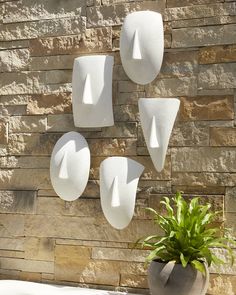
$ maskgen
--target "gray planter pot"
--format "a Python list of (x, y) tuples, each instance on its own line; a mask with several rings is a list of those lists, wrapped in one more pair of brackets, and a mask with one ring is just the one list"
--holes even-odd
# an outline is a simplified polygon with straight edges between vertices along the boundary
[(209, 282), (209, 275), (207, 267), (207, 273), (205, 277), (201, 272), (195, 270), (190, 264), (184, 269), (181, 264), (175, 264), (171, 262), (167, 263), (163, 263), (158, 261), (152, 261), (149, 267), (148, 272), (148, 282), (150, 290), (152, 295), (200, 295), (205, 295), (206, 293)]

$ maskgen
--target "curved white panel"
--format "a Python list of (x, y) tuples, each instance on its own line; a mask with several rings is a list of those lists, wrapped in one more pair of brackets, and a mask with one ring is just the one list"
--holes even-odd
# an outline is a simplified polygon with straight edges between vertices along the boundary
[(108, 221), (111, 225), (117, 229), (122, 229), (126, 227), (130, 222), (133, 216), (135, 205), (137, 185), (138, 185), (139, 178), (144, 170), (144, 166), (133, 160), (125, 157), (109, 157), (102, 162), (100, 166), (100, 193), (102, 209), (105, 216)]
[(164, 34), (162, 18), (161, 14), (153, 11), (140, 11), (129, 14), (125, 19), (121, 30), (120, 45), (120, 52), (122, 64), (126, 73), (133, 82), (140, 84), (147, 84), (154, 80), (160, 70), (162, 64), (164, 49)]
[(72, 102), (74, 122), (75, 126), (80, 127), (101, 127), (114, 125), (112, 102), (112, 76), (114, 60), (113, 56), (99, 55), (94, 55), (90, 56), (84, 56), (76, 58), (74, 62), (72, 81)]
[(89, 176), (90, 164), (90, 153), (89, 148), (87, 142), (84, 137), (80, 134), (76, 132), (70, 132), (63, 135), (57, 142), (53, 150), (50, 163), (50, 175), (53, 188), (60, 198), (67, 201), (72, 201), (78, 198), (83, 192), (87, 184)]
[(165, 159), (170, 137), (174, 124), (177, 114), (179, 109), (180, 103), (179, 99), (173, 98), (139, 98), (139, 108), (141, 124), (143, 132), (147, 147), (153, 163), (157, 171), (160, 172), (164, 167)]

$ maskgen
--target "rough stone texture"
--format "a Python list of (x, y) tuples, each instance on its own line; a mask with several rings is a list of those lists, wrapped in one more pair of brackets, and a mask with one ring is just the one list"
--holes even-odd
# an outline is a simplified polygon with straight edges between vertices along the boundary
[(29, 50), (27, 49), (15, 49), (13, 50), (8, 50), (0, 51), (0, 71), (3, 72), (16, 72), (21, 71), (28, 70), (29, 66), (29, 57), (30, 59)]
[(210, 131), (210, 145), (215, 146), (236, 146), (236, 128), (211, 128)]
[(26, 39), (31, 39), (41, 37), (48, 37), (58, 35), (63, 35), (78, 34), (83, 32), (85, 28), (84, 18), (78, 17), (80, 18), (65, 18), (52, 20), (25, 22), (13, 24), (6, 24), (0, 25), (1, 30), (0, 31), (0, 41), (6, 41)]
[(204, 47), (200, 49), (199, 54), (199, 63), (202, 64), (211, 64), (218, 63), (235, 62), (236, 60), (236, 46), (234, 45), (229, 45), (227, 46), (220, 46)]
[(32, 56), (39, 56), (52, 55), (53, 59), (53, 55), (64, 54), (77, 54), (95, 52), (99, 52), (110, 51), (112, 48), (112, 33), (111, 28), (101, 28), (87, 29), (83, 34), (68, 36), (64, 36), (48, 38), (44, 38), (34, 39), (30, 41), (30, 48)]
[(37, 3), (35, 3), (30, 0), (21, 0), (16, 2), (8, 2), (5, 6), (5, 11), (3, 19), (3, 23), (12, 23), (28, 21), (37, 20), (58, 18), (73, 17), (85, 15), (85, 0), (67, 0), (66, 7), (63, 1), (51, 0), (50, 1), (44, 0), (37, 1)]
[(172, 39), (172, 47), (175, 48), (191, 47), (202, 46), (216, 45), (231, 44), (236, 42), (236, 29), (235, 31), (236, 25), (234, 24), (227, 25), (211, 26), (203, 27), (187, 28), (175, 29), (173, 30)]
[(196, 97), (181, 97), (181, 103), (180, 107), (179, 120), (184, 121), (196, 121), (200, 120), (201, 121), (229, 120), (233, 119), (234, 115), (233, 107), (234, 101), (233, 96), (198, 96)]
[(171, 159), (172, 161), (172, 171), (177, 172), (236, 172), (235, 162), (236, 156), (236, 149), (232, 148), (211, 148), (209, 147), (189, 148), (186, 147), (181, 149), (172, 149)]
[(236, 63), (229, 63), (225, 64), (203, 65), (199, 67), (198, 83), (200, 88), (211, 89), (216, 89), (235, 88), (236, 86)]
[[(103, 289), (128, 291), (139, 294), (147, 294), (147, 271), (143, 262), (148, 250), (131, 250), (136, 240), (142, 236), (161, 233), (152, 223), (150, 214), (143, 208), (152, 207), (163, 213), (160, 201), (163, 195), (172, 196), (177, 190), (183, 191), (187, 199), (197, 195), (205, 202), (210, 202), (214, 211), (225, 211), (219, 218), (218, 222), (231, 226), (236, 235), (236, 169), (235, 165), (236, 153), (235, 119), (236, 115), (236, 33), (236, 1), (210, 0), (168, 0), (146, 1), (102, 0), (39, 0), (34, 3), (30, 0), (0, 0), (0, 279), (16, 279), (61, 284), (82, 285)], [(106, 54), (114, 56), (113, 79), (113, 108), (115, 125), (104, 128), (76, 128), (73, 123), (72, 106), (72, 71), (74, 58), (89, 54)], [(121, 26), (125, 16), (132, 11), (151, 10), (163, 13), (165, 50), (161, 71), (154, 81), (147, 85), (137, 85), (128, 78), (121, 63), (119, 48)], [(122, 231), (112, 228), (103, 215), (100, 201), (99, 168), (102, 161), (111, 156), (126, 156), (144, 165), (145, 169), (138, 184), (134, 216), (128, 227)], [(73, 130), (80, 133), (87, 139), (91, 153), (91, 166), (88, 184), (79, 199), (73, 202), (62, 201), (52, 188), (49, 170), (51, 152), (56, 142), (65, 133)], [(171, 135), (164, 168), (160, 173), (155, 170), (147, 149), (140, 123), (138, 101), (142, 97), (178, 97), (181, 101), (180, 109)], [(236, 289), (235, 268), (226, 267), (211, 271), (223, 273), (220, 277), (212, 273), (208, 295), (233, 295)]]
[(0, 213), (16, 213), (27, 214), (31, 214), (35, 213), (36, 196), (36, 192), (34, 191), (0, 191)]
[(148, 10), (157, 11), (161, 13), (163, 10), (165, 6), (165, 1), (161, 0), (157, 0), (159, 1), (151, 1), (131, 3), (118, 4), (114, 6), (110, 6), (92, 7), (87, 8), (87, 15), (88, 27), (106, 26), (121, 25), (125, 16), (130, 13), (136, 11), (144, 10), (144, 9)]

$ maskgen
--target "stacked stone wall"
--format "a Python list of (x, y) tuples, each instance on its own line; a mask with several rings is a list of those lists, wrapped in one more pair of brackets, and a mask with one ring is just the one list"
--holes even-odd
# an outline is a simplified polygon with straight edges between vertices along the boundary
[[(133, 243), (139, 237), (156, 231), (144, 208), (151, 206), (161, 211), (159, 203), (162, 195), (171, 195), (178, 190), (184, 191), (186, 196), (198, 195), (212, 203), (214, 209), (224, 211), (225, 223), (236, 231), (236, 22), (236, 1), (210, 0), (166, 0), (144, 1), (105, 0), (0, 0), (0, 225), (0, 278), (17, 279), (73, 285), (81, 285), (108, 289), (131, 290), (138, 293), (147, 293), (146, 270), (143, 263), (146, 254), (145, 250), (132, 250)], [(71, 106), (71, 86), (73, 58), (87, 54), (109, 54), (115, 57), (113, 81), (113, 100), (115, 125), (107, 128), (79, 129), (74, 127)], [(151, 10), (163, 13), (165, 36), (165, 51), (162, 69), (155, 81), (145, 86), (134, 84), (125, 74), (121, 64), (119, 52), (119, 34), (124, 17), (129, 13), (137, 10)], [(125, 230), (119, 231), (112, 228), (105, 219), (102, 213), (99, 196), (99, 165), (107, 156), (126, 156), (136, 160), (146, 167), (139, 183), (134, 219)], [(56, 142), (64, 133), (73, 130), (80, 132), (85, 136), (91, 149), (92, 162), (88, 186), (80, 199), (70, 203), (58, 198), (52, 188), (49, 176), (50, 155)], [(155, 171), (146, 148), (140, 124), (137, 102), (140, 97), (180, 97), (181, 108), (171, 138), (164, 170), (160, 174)], [(211, 283), (208, 292), (212, 295), (233, 295), (236, 291), (236, 269), (227, 266), (220, 269), (212, 269)]]

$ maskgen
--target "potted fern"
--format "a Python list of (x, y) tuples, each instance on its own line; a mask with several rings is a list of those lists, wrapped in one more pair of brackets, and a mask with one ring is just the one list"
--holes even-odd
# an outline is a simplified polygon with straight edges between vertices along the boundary
[[(150, 212), (154, 214), (154, 221), (164, 232), (163, 236), (155, 235), (140, 239), (137, 243), (139, 244), (142, 240), (142, 247), (152, 250), (145, 261), (151, 262), (148, 271), (148, 283), (152, 295), (171, 295), (175, 294), (182, 295), (204, 295), (207, 290), (209, 279), (209, 273), (208, 268), (213, 263), (217, 265), (224, 263), (214, 252), (214, 248), (222, 248), (227, 251), (233, 264), (233, 252), (230, 245), (235, 244), (232, 238), (225, 236), (226, 231), (215, 225), (213, 223), (218, 214), (210, 211), (211, 204), (201, 205), (198, 198), (193, 198), (189, 204), (182, 197), (181, 193), (177, 192), (175, 197), (171, 200), (166, 197), (160, 202), (166, 208), (166, 216), (159, 214), (152, 208), (147, 208)], [(173, 202), (173, 207), (170, 203)]]

